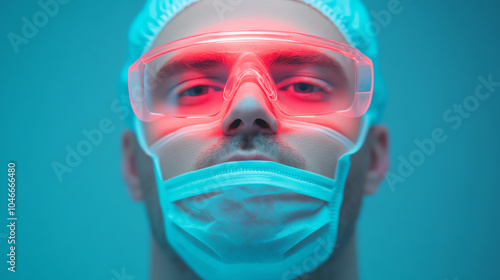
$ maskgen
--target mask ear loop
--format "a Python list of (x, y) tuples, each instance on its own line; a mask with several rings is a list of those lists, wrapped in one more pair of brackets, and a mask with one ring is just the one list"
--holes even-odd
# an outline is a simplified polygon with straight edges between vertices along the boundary
[(155, 177), (156, 182), (164, 182), (163, 178), (160, 165), (159, 157), (155, 152), (154, 154), (148, 146), (146, 138), (145, 133), (141, 120), (136, 116), (134, 116), (133, 119), (133, 127), (137, 137), (138, 141), (139, 144), (142, 149), (153, 161), (153, 162)]
[(365, 142), (366, 136), (370, 126), (371, 120), (371, 115), (366, 114), (361, 117), (362, 119), (361, 129), (357, 140), (354, 144), (350, 146), (349, 150), (338, 159), (334, 179), (334, 183), (332, 196), (330, 201), (335, 201), (340, 197), (341, 204), (339, 205), (332, 205), (330, 212), (332, 222), (329, 230), (333, 241), (328, 243), (326, 249), (330, 254), (334, 249), (334, 247), (337, 241), (338, 234), (337, 230), (333, 230), (334, 224), (339, 222), (340, 216), (341, 205), (344, 197), (345, 185), (349, 172), (351, 161), (350, 159), (351, 155), (357, 152)]
[(338, 195), (343, 196), (344, 188), (347, 177), (348, 176), (351, 163), (350, 157), (359, 150), (364, 143), (369, 129), (372, 122), (372, 114), (367, 113), (362, 116), (362, 122), (360, 131), (358, 139), (350, 149), (338, 159), (335, 175), (335, 180), (336, 184), (335, 188), (341, 187), (341, 191)]
[(143, 126), (141, 121), (135, 114), (133, 117), (133, 128), (135, 132), (140, 146), (146, 154), (150, 156), (154, 156), (147, 144), (146, 138)]

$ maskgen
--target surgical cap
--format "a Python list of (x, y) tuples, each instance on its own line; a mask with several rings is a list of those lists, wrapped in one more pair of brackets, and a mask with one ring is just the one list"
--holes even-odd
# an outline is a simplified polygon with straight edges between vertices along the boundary
[[(379, 122), (386, 103), (386, 91), (384, 82), (380, 71), (377, 54), (378, 49), (375, 31), (366, 8), (362, 2), (358, 0), (299, 0), (309, 5), (320, 12), (334, 23), (349, 44), (359, 50), (364, 54), (371, 58), (374, 66), (374, 88), (372, 100), (368, 113), (373, 124)], [(148, 51), (156, 37), (167, 23), (175, 16), (185, 8), (198, 0), (148, 0), (133, 22), (130, 28), (128, 36), (128, 54), (126, 63), (121, 73), (120, 82), (120, 88), (119, 92), (125, 102), (129, 105), (127, 84), (128, 76), (128, 68), (132, 64), (144, 53)], [(127, 94), (125, 99), (123, 94)]]

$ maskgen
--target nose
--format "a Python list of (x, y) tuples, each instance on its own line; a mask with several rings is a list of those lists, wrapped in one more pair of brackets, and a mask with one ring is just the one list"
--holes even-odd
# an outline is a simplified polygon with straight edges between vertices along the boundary
[(272, 134), (276, 133), (278, 126), (278, 122), (272, 111), (272, 106), (267, 98), (265, 93), (255, 80), (253, 81), (248, 81), (240, 85), (231, 102), (227, 113), (222, 122), (223, 130), (224, 134), (229, 135), (233, 135), (239, 133), (259, 133)]

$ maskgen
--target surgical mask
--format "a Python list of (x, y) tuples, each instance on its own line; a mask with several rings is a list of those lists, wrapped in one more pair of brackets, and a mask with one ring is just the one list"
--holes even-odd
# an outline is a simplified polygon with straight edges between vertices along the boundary
[[(167, 147), (171, 148), (181, 144), (187, 135), (202, 135), (214, 130), (215, 123), (186, 127), (164, 137), (151, 146), (147, 146), (144, 135), (139, 133), (140, 144), (154, 160), (159, 199), (163, 215), (167, 240), (181, 258), (203, 279), (292, 279), (299, 276), (295, 267), (303, 274), (314, 270), (332, 254), (337, 235), (339, 214), (343, 196), (345, 182), (350, 164), (350, 155), (358, 150), (365, 137), (369, 121), (364, 118), (359, 138), (355, 143), (331, 128), (298, 121), (285, 121), (282, 125), (288, 129), (294, 129), (303, 133), (310, 133), (328, 140), (332, 148), (338, 150), (340, 155), (333, 179), (305, 170), (269, 161), (238, 161), (219, 164), (189, 172), (164, 180), (160, 159)], [(142, 131), (141, 123), (136, 121), (138, 131)]]

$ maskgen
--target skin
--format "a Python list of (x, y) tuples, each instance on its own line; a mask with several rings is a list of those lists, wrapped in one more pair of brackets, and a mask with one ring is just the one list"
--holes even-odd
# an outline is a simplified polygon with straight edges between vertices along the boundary
[[(336, 148), (316, 135), (302, 135), (298, 133), (286, 133), (279, 129), (283, 119), (271, 106), (259, 86), (254, 82), (247, 82), (239, 88), (220, 124), (209, 139), (192, 137), (181, 145), (163, 149), (160, 156), (160, 165), (165, 179), (190, 171), (216, 164), (230, 152), (253, 151), (264, 152), (266, 147), (272, 147), (272, 160), (333, 178), (338, 156)], [(203, 0), (186, 8), (166, 25), (153, 43), (153, 48), (178, 39), (197, 34), (213, 31), (256, 30), (275, 30), (299, 32), (326, 38), (346, 44), (345, 39), (333, 24), (320, 13), (304, 3), (288, 0), (262, 0), (242, 1), (231, 10), (217, 13), (212, 2)], [(351, 157), (351, 165), (346, 184), (340, 215), (337, 243), (333, 254), (323, 265), (301, 279), (358, 279), (355, 228), (363, 196), (375, 193), (389, 166), (388, 147), (388, 131), (383, 125), (372, 125), (360, 150)], [(132, 199), (145, 202), (150, 221), (151, 229), (151, 279), (200, 279), (197, 275), (180, 259), (166, 241), (162, 217), (154, 175), (153, 161), (139, 146), (136, 135), (132, 130), (125, 130), (122, 136), (122, 172)], [(143, 124), (147, 143), (151, 144), (169, 132), (163, 128), (168, 127), (171, 131), (184, 126), (206, 122), (199, 119), (181, 119), (166, 118)], [(331, 115), (326, 117), (308, 119), (308, 121), (330, 127), (341, 132), (355, 142), (361, 119), (349, 119)]]

